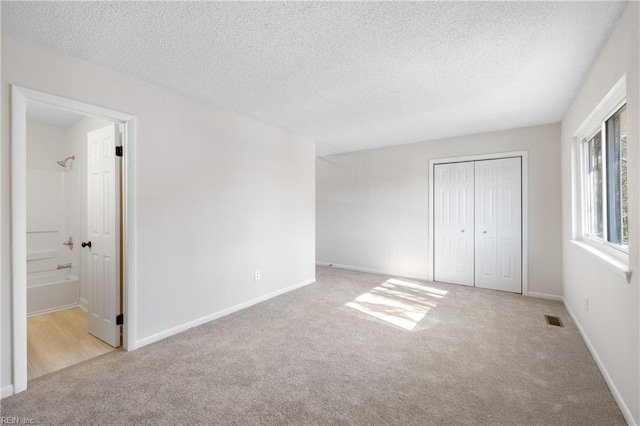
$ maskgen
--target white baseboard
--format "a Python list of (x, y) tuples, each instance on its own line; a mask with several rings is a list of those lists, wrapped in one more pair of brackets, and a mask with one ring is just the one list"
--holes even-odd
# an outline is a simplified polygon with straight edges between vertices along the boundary
[(13, 385), (9, 385), (2, 387), (1, 390), (0, 398), (5, 398), (14, 395), (14, 390)]
[[(413, 279), (425, 281), (431, 281), (429, 277), (425, 276), (416, 276), (397, 274), (387, 271), (360, 267), (319, 261), (315, 261), (317, 266), (330, 267), (336, 268), (376, 274), (397, 276), (397, 277)], [(526, 296), (563, 302), (563, 297), (561, 296), (544, 293), (532, 292), (528, 292)]]
[(85, 311), (86, 312), (88, 312), (88, 300), (85, 298), (80, 297), (79, 300), (79, 307)]
[(570, 317), (576, 325), (582, 336), (584, 341), (596, 363), (623, 415), (626, 421), (630, 425), (637, 425), (637, 422), (636, 422), (609, 374), (604, 364), (600, 358), (595, 348), (589, 339), (585, 331), (565, 299), (563, 297), (562, 301)]
[(395, 273), (388, 271), (366, 268), (359, 267), (355, 266), (332, 263), (326, 262), (316, 261), (316, 265), (321, 266), (330, 266), (336, 268), (361, 272), (372, 273), (376, 274), (385, 275), (395, 276), (401, 278), (406, 278), (419, 280), (426, 281), (431, 281), (428, 277), (424, 276), (415, 276)]
[(528, 292), (527, 295), (529, 297), (539, 298), (544, 299), (563, 302), (564, 300), (562, 296), (555, 295), (544, 293), (532, 292)]
[(233, 313), (259, 303), (286, 293), (316, 282), (316, 278), (313, 278), (294, 285), (239, 304), (223, 310), (197, 319), (150, 336), (136, 341), (136, 349), (140, 348), (187, 330)]
[(41, 315), (52, 313), (69, 309), (80, 306), (76, 303), (74, 304), (65, 305), (49, 309), (47, 309), (30, 313), (26, 314), (28, 318)]

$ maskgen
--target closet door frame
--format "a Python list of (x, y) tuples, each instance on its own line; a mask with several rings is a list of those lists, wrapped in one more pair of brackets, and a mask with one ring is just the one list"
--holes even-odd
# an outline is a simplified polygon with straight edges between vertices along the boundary
[(429, 234), (428, 238), (429, 250), (429, 261), (428, 279), (433, 281), (434, 277), (435, 257), (434, 220), (435, 222), (434, 207), (435, 196), (434, 179), (434, 168), (435, 164), (465, 162), (483, 160), (491, 160), (507, 158), (519, 157), (523, 160), (521, 164), (522, 180), (522, 250), (522, 294), (526, 296), (529, 295), (528, 286), (528, 151), (512, 151), (510, 152), (503, 152), (464, 156), (430, 159), (428, 164), (429, 174), (428, 185), (429, 183), (429, 207), (428, 226)]

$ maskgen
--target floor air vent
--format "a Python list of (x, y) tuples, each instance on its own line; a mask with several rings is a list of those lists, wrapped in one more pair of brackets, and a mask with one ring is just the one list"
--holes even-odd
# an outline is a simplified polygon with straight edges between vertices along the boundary
[(547, 324), (555, 326), (564, 327), (560, 318), (556, 316), (544, 315), (546, 320)]

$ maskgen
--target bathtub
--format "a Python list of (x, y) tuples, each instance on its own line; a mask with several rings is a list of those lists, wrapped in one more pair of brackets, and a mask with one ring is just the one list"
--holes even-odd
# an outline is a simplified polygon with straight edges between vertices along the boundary
[(27, 315), (31, 316), (55, 311), (77, 306), (79, 302), (79, 279), (77, 275), (67, 269), (34, 273), (27, 274)]

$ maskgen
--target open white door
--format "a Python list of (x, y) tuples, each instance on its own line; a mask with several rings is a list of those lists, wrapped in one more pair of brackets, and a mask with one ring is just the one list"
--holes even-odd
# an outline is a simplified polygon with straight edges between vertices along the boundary
[(473, 161), (447, 164), (437, 164), (434, 168), (434, 186), (435, 190), (434, 213), (435, 261), (434, 280), (444, 282), (474, 286), (474, 166)]
[(116, 318), (120, 311), (120, 181), (120, 160), (115, 154), (115, 148), (119, 139), (118, 127), (113, 124), (88, 133), (87, 139), (88, 177), (87, 183), (88, 199), (87, 214), (88, 240), (83, 245), (89, 252), (87, 265), (88, 289), (88, 332), (114, 347), (120, 347), (120, 326), (116, 326)]

